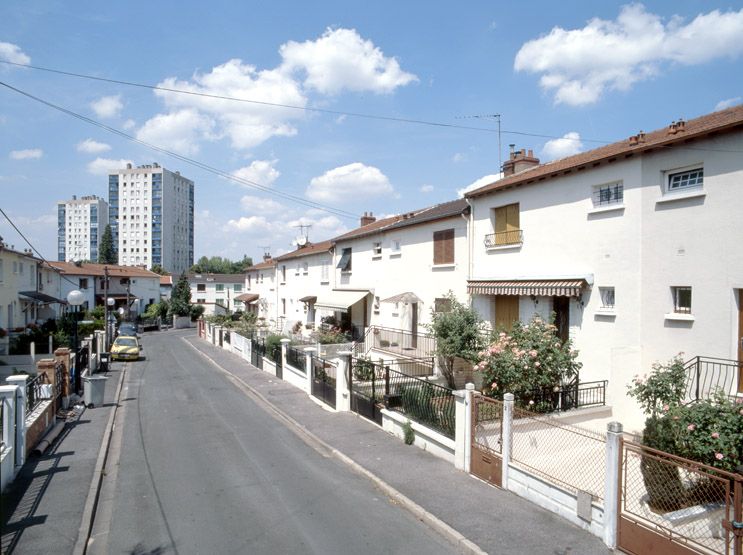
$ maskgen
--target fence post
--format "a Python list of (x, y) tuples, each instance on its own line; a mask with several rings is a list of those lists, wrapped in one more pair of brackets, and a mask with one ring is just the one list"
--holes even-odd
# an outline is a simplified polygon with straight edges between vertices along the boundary
[(36, 349), (35, 342), (31, 342), (30, 345), (30, 352), (31, 364), (34, 365), (36, 361), (35, 357), (36, 351)]
[[(17, 435), (13, 433), (16, 428), (17, 416), (17, 405), (16, 394), (17, 386), (13, 385), (2, 385), (0, 388), (0, 402), (3, 406), (2, 416), (3, 420), (2, 425), (2, 441), (6, 446), (6, 448), (11, 448), (15, 450), (16, 461), (19, 452), (25, 452), (25, 446), (19, 448), (17, 441)], [(11, 477), (11, 482), (15, 475), (14, 471)], [(21, 421), (25, 423), (25, 418)]]
[(508, 489), (509, 467), (511, 458), (512, 440), (512, 429), (514, 402), (514, 395), (511, 393), (504, 394), (502, 428), (502, 464), (501, 487), (506, 490)]
[(336, 410), (340, 412), (347, 412), (351, 410), (350, 401), (350, 390), (349, 375), (351, 367), (351, 358), (353, 353), (350, 351), (338, 351), (339, 363), (336, 372)]
[(286, 367), (287, 363), (287, 351), (291, 340), (287, 338), (283, 338), (280, 340), (281, 346), (282, 367)]
[(471, 417), (470, 402), (471, 392), (474, 387), (474, 384), (466, 384), (472, 386), (472, 389), (458, 390), (452, 392), (455, 399), (455, 468), (469, 472), (469, 468), (468, 464), (469, 456), (468, 452), (471, 447), (471, 439), (466, 430), (471, 427), (468, 422)]
[(305, 365), (306, 383), (306, 390), (307, 394), (312, 395), (313, 366), (312, 361), (312, 357), (318, 350), (314, 347), (308, 347), (303, 349), (306, 355)]
[(473, 396), (475, 388), (473, 383), (467, 383), (465, 386), (465, 412), (466, 416), (464, 422), (464, 431), (465, 435), (464, 444), (464, 470), (469, 473), (471, 470), (472, 429), (472, 410)]
[(71, 352), (69, 348), (61, 347), (54, 351), (55, 360), (59, 362), (63, 365), (61, 390), (62, 402), (62, 407), (66, 409), (69, 404), (69, 397), (70, 393), (69, 389), (70, 381), (70, 354)]
[(16, 424), (15, 429), (15, 464), (18, 468), (23, 465), (25, 460), (25, 424), (27, 396), (26, 386), (28, 377), (27, 375), (14, 375), (6, 378), (6, 382), (10, 385), (17, 386), (15, 394), (15, 420)]
[(607, 426), (606, 461), (605, 488), (603, 522), (604, 532), (603, 537), (605, 545), (611, 549), (615, 549), (617, 544), (618, 517), (619, 509), (620, 461), (622, 454), (622, 439), (623, 425), (618, 422), (609, 422)]

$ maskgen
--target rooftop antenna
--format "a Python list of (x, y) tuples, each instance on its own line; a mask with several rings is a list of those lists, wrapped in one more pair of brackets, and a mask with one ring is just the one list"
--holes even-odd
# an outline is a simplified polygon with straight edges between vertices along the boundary
[(264, 252), (264, 259), (268, 257), (270, 258), (270, 252), (271, 246), (269, 245), (267, 246), (260, 246), (257, 248), (262, 248)]
[(299, 224), (292, 227), (300, 228), (300, 234), (297, 240), (297, 246), (305, 246), (308, 242), (308, 234), (309, 230), (312, 226), (312, 224)]
[(497, 121), (498, 135), (498, 152), (499, 168), (499, 172), (502, 171), (502, 164), (501, 141), (501, 114), (479, 114), (481, 115), (459, 116), (455, 119), (494, 119)]

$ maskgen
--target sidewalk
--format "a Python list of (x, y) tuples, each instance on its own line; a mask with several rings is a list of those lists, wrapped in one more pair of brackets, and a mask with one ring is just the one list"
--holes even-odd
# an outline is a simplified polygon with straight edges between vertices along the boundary
[(465, 473), (457, 470), (450, 464), (416, 447), (408, 446), (372, 423), (351, 413), (335, 413), (318, 405), (304, 392), (285, 382), (257, 369), (242, 359), (195, 336), (186, 336), (185, 340), (224, 369), (243, 381), (279, 411), (294, 420), (307, 432), (338, 451), (462, 534), (488, 553), (521, 553), (559, 555), (604, 554), (610, 552), (598, 538), (545, 510), (509, 492), (487, 485)]
[(85, 509), (88, 493), (95, 478), (95, 468), (110, 415), (114, 409), (116, 392), (123, 373), (123, 366), (115, 363), (107, 373), (95, 374), (108, 377), (103, 405), (92, 409), (84, 409), (77, 419), (68, 422), (61, 434), (42, 457), (30, 455), (17, 477), (2, 496), (0, 519), (1, 531), (0, 553), (42, 553), (71, 554), (77, 540)]

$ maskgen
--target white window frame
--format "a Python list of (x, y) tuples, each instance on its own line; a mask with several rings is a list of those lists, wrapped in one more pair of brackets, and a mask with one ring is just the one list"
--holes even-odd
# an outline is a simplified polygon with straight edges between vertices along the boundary
[[(667, 193), (673, 193), (694, 190), (700, 190), (704, 188), (704, 169), (702, 165), (683, 168), (666, 172), (666, 177), (665, 184)], [(686, 182), (687, 184), (672, 186), (674, 179), (679, 178), (679, 183), (684, 183), (683, 177), (686, 176)], [(693, 184), (688, 183), (693, 181)]]
[(606, 286), (604, 287), (599, 287), (599, 291), (601, 302), (601, 309), (613, 311), (616, 307), (615, 287), (611, 286)]
[(372, 245), (372, 257), (373, 259), (377, 259), (381, 258), (382, 254), (382, 242), (380, 241), (374, 241)]
[[(673, 309), (673, 314), (691, 315), (693, 306), (693, 294), (691, 286), (671, 286), (672, 293)], [(689, 291), (689, 298), (688, 307), (682, 306), (680, 294), (685, 291)]]

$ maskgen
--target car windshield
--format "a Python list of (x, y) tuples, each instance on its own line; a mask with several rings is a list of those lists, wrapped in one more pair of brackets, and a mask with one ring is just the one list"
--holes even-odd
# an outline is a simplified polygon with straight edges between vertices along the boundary
[(137, 343), (136, 339), (127, 337), (120, 337), (122, 338), (117, 338), (114, 343), (118, 346), (132, 347), (136, 347)]
[(125, 332), (123, 331), (131, 332), (135, 331), (135, 329), (134, 325), (130, 324), (122, 324), (119, 329), (120, 332)]

